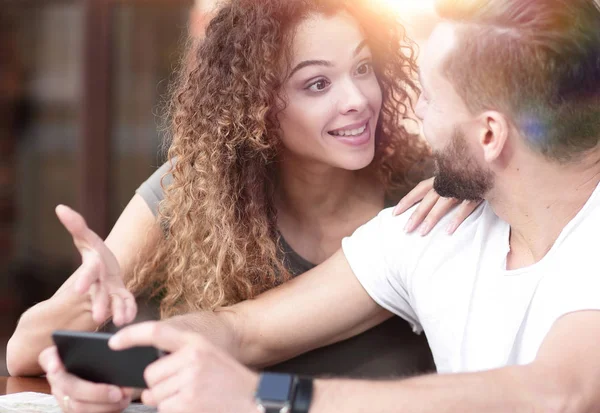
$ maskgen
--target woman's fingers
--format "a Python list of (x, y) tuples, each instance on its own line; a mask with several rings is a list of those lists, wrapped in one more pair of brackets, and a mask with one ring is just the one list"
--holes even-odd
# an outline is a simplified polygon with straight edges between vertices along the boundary
[(122, 326), (127, 320), (125, 303), (122, 297), (116, 292), (112, 293), (108, 293), (112, 312), (113, 322), (116, 326)]
[(418, 202), (424, 199), (427, 194), (432, 190), (433, 186), (433, 182), (434, 178), (431, 178), (421, 182), (407, 194), (402, 198), (396, 206), (393, 211), (394, 216), (398, 215), (404, 212), (414, 205)]
[(419, 233), (423, 236), (428, 234), (431, 230), (444, 216), (450, 212), (450, 210), (459, 202), (453, 198), (447, 198), (439, 197), (437, 201), (430, 210), (425, 218), (424, 218), (419, 230)]
[(94, 283), (90, 289), (90, 293), (92, 301), (92, 317), (95, 322), (99, 324), (103, 323), (110, 315), (110, 298), (107, 291), (106, 286), (100, 283)]
[(77, 291), (84, 292), (95, 282), (103, 278), (115, 276), (120, 276), (119, 267), (115, 257), (105, 244), (101, 238), (88, 227), (83, 217), (75, 211), (63, 205), (56, 206), (56, 213), (59, 219), (72, 236), (74, 243), (81, 255), (83, 263), (81, 269), (83, 274), (79, 277), (76, 286)]
[(134, 321), (137, 314), (137, 304), (135, 299), (133, 295), (128, 290), (123, 299), (125, 307), (125, 319), (124, 324), (130, 323)]
[(480, 205), (482, 201), (473, 201), (467, 200), (462, 202), (456, 210), (452, 220), (447, 229), (447, 234), (453, 234), (456, 230), (475, 209)]
[[(420, 226), (420, 235), (427, 235), (435, 225), (460, 201), (452, 198), (444, 198), (439, 196), (433, 188), (434, 177), (421, 182), (404, 197), (400, 201), (393, 210), (392, 214), (397, 215), (401, 214), (420, 201), (419, 205), (412, 214), (405, 226), (404, 230), (410, 233)], [(447, 228), (448, 234), (453, 234), (460, 225), (479, 205), (482, 201), (463, 201), (456, 211), (451, 222)]]
[[(454, 209), (451, 222), (446, 229), (447, 234), (453, 234), (456, 230), (475, 209), (480, 205), (481, 201), (460, 201), (453, 198), (443, 198), (436, 194), (433, 190), (421, 203), (413, 213), (405, 227), (406, 232), (411, 232), (420, 225), (419, 233), (424, 236), (428, 234), (440, 221), (443, 217), (450, 213)], [(460, 202), (460, 206), (454, 207)], [(436, 196), (431, 195), (432, 193)]]
[(64, 205), (58, 205), (55, 210), (56, 214), (60, 221), (70, 233), (73, 238), (74, 243), (80, 252), (85, 249), (92, 249), (102, 242), (102, 239), (88, 227), (84, 218), (78, 213), (72, 209)]
[(102, 276), (105, 271), (104, 265), (98, 255), (93, 252), (87, 252), (82, 255), (83, 262), (77, 270), (75, 289), (78, 293), (83, 294), (89, 292), (91, 286), (95, 283), (100, 282)]
[(411, 216), (405, 225), (404, 230), (409, 233), (418, 227), (424, 220), (436, 203), (440, 198), (440, 197), (435, 191), (431, 190), (423, 199), (421, 202), (413, 212)]

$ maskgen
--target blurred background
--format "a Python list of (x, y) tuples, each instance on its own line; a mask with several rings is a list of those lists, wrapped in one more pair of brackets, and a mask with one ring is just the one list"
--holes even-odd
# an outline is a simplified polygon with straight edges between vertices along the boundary
[[(4, 350), (20, 314), (35, 303), (47, 299), (77, 267), (80, 261), (71, 239), (54, 215), (54, 207), (60, 203), (70, 205), (82, 213), (93, 230), (105, 237), (136, 189), (163, 161), (160, 150), (163, 121), (161, 109), (173, 71), (177, 65), (186, 35), (200, 36), (217, 0), (3, 0), (0, 14), (0, 375), (6, 375)], [(421, 45), (435, 23), (432, 0), (371, 0), (399, 10), (411, 36)]]

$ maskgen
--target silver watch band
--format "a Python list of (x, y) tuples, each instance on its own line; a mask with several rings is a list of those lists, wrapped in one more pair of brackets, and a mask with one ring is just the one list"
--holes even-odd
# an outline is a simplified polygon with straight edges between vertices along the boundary
[(289, 402), (285, 403), (283, 406), (278, 403), (274, 403), (266, 401), (261, 401), (257, 400), (257, 408), (258, 412), (263, 413), (290, 413), (291, 407)]

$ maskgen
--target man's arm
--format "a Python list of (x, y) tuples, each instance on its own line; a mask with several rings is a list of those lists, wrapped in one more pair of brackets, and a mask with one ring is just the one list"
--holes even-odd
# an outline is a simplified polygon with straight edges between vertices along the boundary
[(217, 346), (225, 349), (246, 365), (260, 367), (291, 358), (304, 352), (354, 336), (378, 324), (391, 317), (391, 313), (379, 306), (364, 289), (352, 271), (341, 249), (325, 262), (314, 269), (254, 299), (215, 311), (189, 314), (172, 318), (165, 322), (177, 327), (201, 333)]
[(454, 412), (468, 413), (523, 412), (583, 413), (600, 411), (600, 353), (597, 349), (600, 338), (600, 311), (581, 311), (565, 315), (556, 322), (544, 341), (534, 362), (528, 365), (508, 367), (479, 373), (473, 373), (425, 376), (406, 380), (382, 382), (343, 380), (318, 380), (315, 384), (315, 393), (310, 413), (316, 413), (336, 411), (351, 412), (435, 413)]
[[(370, 412), (387, 413), (480, 413), (531, 412), (550, 413), (587, 413), (600, 411), (600, 352), (596, 351), (600, 336), (600, 312), (583, 311), (564, 316), (556, 323), (544, 342), (535, 361), (528, 365), (508, 367), (484, 372), (417, 377), (412, 379), (391, 381), (317, 380), (309, 413), (328, 413), (333, 412), (356, 413)], [(199, 410), (209, 412), (226, 411), (251, 413), (258, 411), (253, 396), (259, 381), (258, 375), (235, 361), (225, 352), (211, 344), (200, 335), (178, 331), (159, 323), (144, 323), (122, 329), (111, 341), (111, 348), (118, 350), (139, 345), (153, 345), (171, 353), (145, 369), (145, 379), (149, 386), (142, 396), (143, 402), (165, 411), (195, 412)]]

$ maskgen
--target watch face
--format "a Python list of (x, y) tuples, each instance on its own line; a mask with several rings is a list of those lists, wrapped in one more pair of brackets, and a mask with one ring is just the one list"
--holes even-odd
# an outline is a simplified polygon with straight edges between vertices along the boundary
[(257, 393), (257, 397), (264, 401), (277, 402), (285, 403), (289, 401), (291, 397), (291, 388), (293, 376), (289, 374), (269, 373), (262, 373)]

